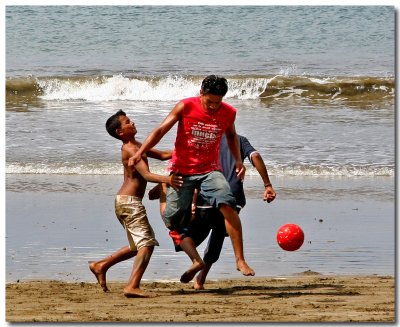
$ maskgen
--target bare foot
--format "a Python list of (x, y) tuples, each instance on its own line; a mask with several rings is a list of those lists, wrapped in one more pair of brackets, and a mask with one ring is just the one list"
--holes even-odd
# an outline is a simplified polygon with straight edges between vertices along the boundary
[(198, 272), (203, 269), (204, 265), (205, 266), (204, 262), (194, 262), (191, 267), (181, 276), (180, 281), (183, 283), (188, 283), (193, 279), (197, 272)]
[(153, 298), (157, 296), (156, 294), (152, 293), (146, 292), (138, 288), (139, 289), (135, 289), (125, 290), (124, 288), (124, 296), (128, 298)]
[(104, 292), (108, 292), (110, 290), (107, 288), (106, 281), (106, 276), (105, 272), (102, 271), (95, 262), (89, 262), (89, 267), (92, 273), (95, 275), (98, 282), (102, 288)]
[(203, 284), (200, 284), (197, 280), (196, 278), (194, 281), (193, 289), (194, 288), (196, 290), (203, 290), (205, 289)]
[(237, 262), (237, 270), (241, 272), (243, 275), (248, 276), (254, 276), (255, 274), (254, 270), (248, 266), (246, 262), (244, 260), (242, 261)]

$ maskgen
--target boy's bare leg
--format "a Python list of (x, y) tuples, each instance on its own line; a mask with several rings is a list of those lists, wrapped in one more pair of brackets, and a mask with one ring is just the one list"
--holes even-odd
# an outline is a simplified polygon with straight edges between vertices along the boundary
[(160, 200), (160, 214), (163, 218), (165, 212), (166, 206), (166, 202), (167, 184), (165, 183), (159, 183), (148, 192), (149, 198), (149, 200), (153, 200), (158, 199)]
[(180, 281), (183, 283), (188, 283), (193, 279), (197, 272), (198, 272), (204, 268), (205, 264), (198, 253), (192, 238), (188, 237), (186, 237), (181, 241), (180, 245), (181, 247), (189, 257), (192, 261), (192, 266), (181, 276)]
[[(181, 276), (180, 281), (183, 283), (187, 283), (191, 281), (199, 270), (201, 270), (204, 265), (204, 263), (201, 258), (197, 251), (197, 250), (193, 241), (190, 237), (185, 237), (181, 242), (180, 246), (182, 248), (192, 261), (192, 266)], [(159, 183), (159, 189), (157, 190), (160, 201), (160, 212), (161, 216), (164, 216), (166, 205), (167, 184), (163, 183)], [(154, 195), (156, 191), (154, 191)]]
[(229, 235), (230, 236), (236, 260), (237, 269), (245, 276), (254, 276), (255, 274), (254, 270), (248, 266), (244, 258), (243, 242), (242, 235), (242, 227), (241, 222), (236, 210), (225, 204), (221, 204), (219, 208), (225, 219), (225, 224), (226, 230)]
[(102, 288), (105, 293), (109, 291), (106, 284), (106, 273), (109, 268), (116, 264), (120, 262), (131, 258), (135, 256), (138, 252), (132, 250), (127, 246), (115, 252), (111, 255), (99, 261), (95, 262), (89, 262), (89, 267), (92, 272), (95, 276), (98, 282)]
[(151, 293), (148, 293), (140, 289), (140, 283), (143, 275), (147, 267), (154, 249), (154, 246), (146, 246), (139, 249), (136, 256), (128, 283), (125, 287), (123, 291), (124, 295), (129, 298), (132, 297), (140, 297), (145, 298), (154, 297), (155, 295)]
[(212, 264), (205, 264), (204, 268), (201, 270), (194, 280), (194, 289), (197, 290), (204, 290), (204, 286), (208, 272), (209, 272), (212, 266)]
[(166, 204), (167, 188), (168, 187), (166, 183), (160, 183), (159, 186), (159, 191), (160, 211), (160, 215), (163, 217), (165, 213), (167, 202)]

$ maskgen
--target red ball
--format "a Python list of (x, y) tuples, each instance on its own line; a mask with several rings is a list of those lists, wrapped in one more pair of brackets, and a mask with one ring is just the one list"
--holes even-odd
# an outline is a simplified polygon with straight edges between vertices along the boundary
[(294, 251), (299, 249), (302, 245), (304, 241), (304, 233), (302, 229), (298, 225), (294, 224), (285, 224), (278, 229), (277, 236), (277, 242), (280, 247), (284, 250), (289, 251)]

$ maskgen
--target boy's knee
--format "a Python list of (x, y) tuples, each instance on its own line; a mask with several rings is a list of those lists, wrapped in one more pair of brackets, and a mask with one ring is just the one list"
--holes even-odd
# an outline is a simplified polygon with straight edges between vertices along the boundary
[(221, 203), (220, 205), (219, 203), (219, 210), (223, 213), (235, 214), (237, 213), (235, 209), (233, 208), (232, 207), (232, 206), (225, 203)]
[(148, 253), (152, 253), (154, 251), (154, 247), (156, 246), (153, 245), (145, 245), (143, 246), (139, 249), (137, 251), (138, 254)]

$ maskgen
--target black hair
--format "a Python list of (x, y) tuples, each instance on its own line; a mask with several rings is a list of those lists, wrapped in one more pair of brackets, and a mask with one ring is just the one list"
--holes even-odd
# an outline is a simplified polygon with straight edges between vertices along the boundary
[(223, 77), (218, 76), (214, 75), (208, 75), (203, 81), (201, 87), (201, 91), (205, 94), (209, 93), (215, 95), (225, 96), (228, 90), (227, 80)]
[(124, 111), (120, 110), (119, 111), (110, 117), (108, 119), (106, 122), (106, 129), (109, 134), (113, 137), (120, 140), (120, 138), (116, 131), (116, 130), (120, 128), (121, 126), (119, 119), (119, 116), (126, 116), (126, 114)]

